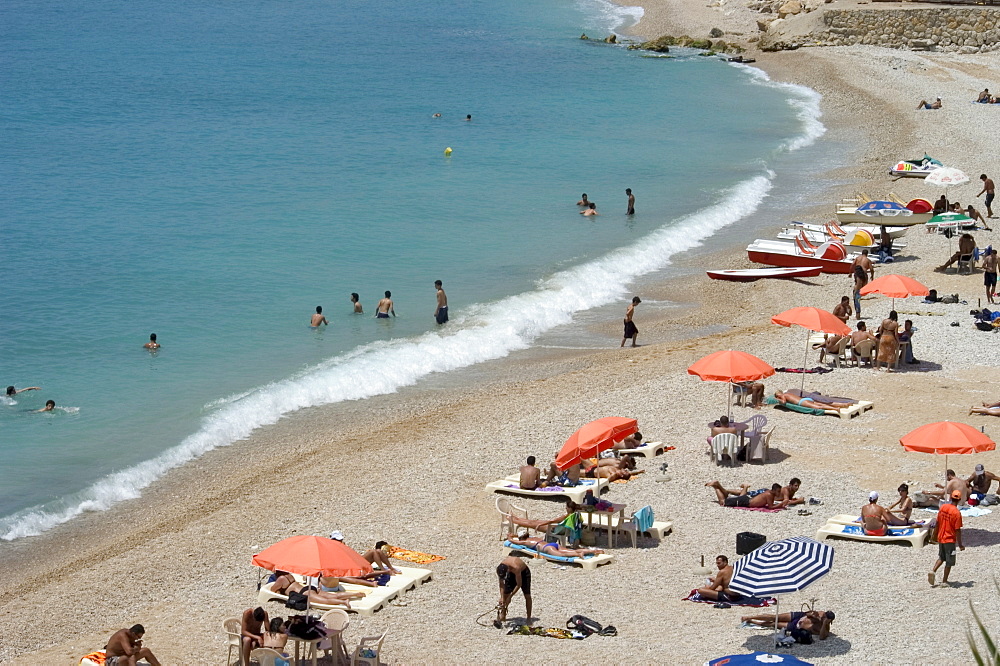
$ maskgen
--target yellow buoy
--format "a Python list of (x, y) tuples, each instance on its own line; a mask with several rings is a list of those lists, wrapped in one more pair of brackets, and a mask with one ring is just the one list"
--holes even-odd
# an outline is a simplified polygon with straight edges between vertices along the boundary
[(452, 153), (453, 152), (451, 147), (446, 147), (446, 149), (444, 151), (444, 155), (446, 156), (450, 156)]

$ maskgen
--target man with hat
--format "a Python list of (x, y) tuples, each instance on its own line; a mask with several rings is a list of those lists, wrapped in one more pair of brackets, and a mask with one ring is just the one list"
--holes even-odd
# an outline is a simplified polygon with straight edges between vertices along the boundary
[(938, 557), (931, 571), (927, 576), (931, 586), (935, 586), (935, 574), (942, 564), (945, 564), (942, 582), (947, 585), (950, 572), (956, 561), (955, 551), (956, 543), (959, 550), (964, 550), (961, 534), (962, 518), (957, 506), (962, 499), (962, 492), (956, 489), (950, 493), (950, 501), (940, 507), (937, 520)]
[(979, 499), (979, 503), (985, 505), (1000, 503), (1000, 499), (995, 495), (988, 496), (993, 481), (1000, 483), (1000, 478), (991, 472), (986, 471), (983, 464), (976, 464), (975, 471), (967, 480), (972, 492), (982, 496)]

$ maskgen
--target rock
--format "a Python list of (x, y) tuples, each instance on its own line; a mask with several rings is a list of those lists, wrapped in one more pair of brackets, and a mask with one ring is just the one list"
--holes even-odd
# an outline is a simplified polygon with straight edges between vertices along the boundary
[(789, 0), (780, 6), (777, 13), (779, 18), (783, 18), (789, 15), (796, 15), (802, 12), (803, 7), (799, 0)]
[(711, 29), (709, 33), (709, 38), (717, 38), (721, 37), (726, 33), (720, 29), (716, 27)]
[(757, 23), (757, 27), (760, 32), (766, 32), (768, 29), (771, 22), (770, 20), (763, 21), (759, 20), (755, 23)]
[(713, 47), (710, 41), (706, 39), (702, 40), (692, 40), (689, 46), (693, 48), (707, 50), (709, 50)]
[(612, 44), (616, 44), (617, 40), (616, 35), (612, 34), (604, 40), (607, 43)]
[(712, 50), (718, 52), (726, 52), (728, 47), (727, 43), (723, 40), (720, 39), (712, 42)]
[(640, 44), (639, 49), (662, 53), (666, 53), (670, 51), (669, 47), (676, 44), (678, 42), (673, 36), (665, 35), (653, 40)]

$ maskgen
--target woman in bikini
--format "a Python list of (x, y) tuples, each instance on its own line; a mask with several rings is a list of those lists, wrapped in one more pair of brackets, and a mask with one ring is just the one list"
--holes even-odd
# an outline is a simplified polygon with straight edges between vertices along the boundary
[(583, 548), (579, 549), (563, 548), (556, 542), (546, 542), (544, 538), (538, 537), (529, 537), (526, 529), (520, 530), (517, 536), (512, 534), (508, 535), (508, 540), (512, 543), (518, 545), (527, 546), (542, 554), (571, 558), (602, 554), (605, 551), (594, 548)]
[(296, 592), (307, 595), (310, 604), (335, 605), (342, 605), (350, 609), (350, 600), (359, 598), (362, 593), (343, 592), (339, 593), (321, 591), (315, 586), (305, 586), (295, 581), (291, 574), (284, 572), (276, 572), (277, 576), (271, 589), (276, 594), (287, 596), (292, 592)]
[(775, 399), (782, 404), (790, 403), (799, 406), (827, 411), (833, 411), (845, 408), (851, 407), (852, 403), (842, 403), (838, 402), (822, 403), (816, 401), (809, 398), (804, 398), (792, 393), (784, 393), (778, 390), (774, 395)]

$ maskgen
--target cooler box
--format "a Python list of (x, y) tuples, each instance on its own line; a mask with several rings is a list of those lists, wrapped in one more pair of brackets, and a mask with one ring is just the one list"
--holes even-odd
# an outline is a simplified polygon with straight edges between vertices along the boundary
[(764, 545), (767, 540), (766, 536), (750, 532), (737, 533), (736, 540), (736, 553), (739, 555), (744, 555)]

